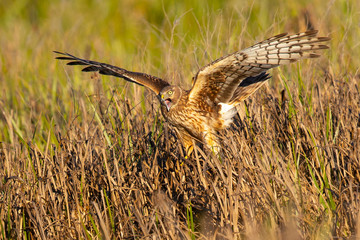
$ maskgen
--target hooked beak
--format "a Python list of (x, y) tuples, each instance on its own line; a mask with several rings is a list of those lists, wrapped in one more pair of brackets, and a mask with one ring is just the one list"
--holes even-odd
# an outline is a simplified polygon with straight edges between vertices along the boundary
[(166, 99), (165, 101), (164, 99), (165, 106), (166, 104), (167, 111), (169, 111), (171, 107), (171, 100), (170, 99)]
[(164, 99), (164, 95), (161, 95), (161, 103), (162, 101), (165, 105), (167, 109), (167, 111), (169, 111), (171, 107), (171, 99)]

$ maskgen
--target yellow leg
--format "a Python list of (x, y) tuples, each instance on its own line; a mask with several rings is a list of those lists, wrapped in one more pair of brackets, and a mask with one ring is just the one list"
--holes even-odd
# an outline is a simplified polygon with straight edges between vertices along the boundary
[(186, 154), (185, 159), (187, 159), (192, 153), (194, 149), (194, 148), (193, 144), (190, 145), (185, 147), (186, 151)]
[(211, 133), (207, 133), (205, 137), (206, 143), (208, 148), (216, 155), (220, 152), (221, 148), (220, 144), (218, 143), (218, 139), (216, 135)]
[(180, 132), (177, 133), (179, 133), (179, 137), (180, 137), (185, 148), (185, 155), (186, 153), (185, 159), (187, 159), (191, 155), (194, 150), (194, 145), (193, 145), (194, 143), (192, 137), (186, 134), (180, 134)]

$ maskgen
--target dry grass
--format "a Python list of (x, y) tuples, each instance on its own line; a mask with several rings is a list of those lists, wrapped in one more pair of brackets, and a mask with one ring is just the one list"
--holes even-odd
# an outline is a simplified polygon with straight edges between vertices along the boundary
[[(4, 15), (0, 20), (4, 27), (0, 39), (1, 52), (0, 103), (0, 238), (50, 239), (303, 239), (360, 238), (360, 78), (358, 71), (360, 50), (358, 41), (359, 3), (352, 1), (325, 3), (318, 0), (311, 7), (301, 2), (284, 4), (267, 2), (239, 6), (234, 3), (223, 4), (216, 1), (204, 11), (194, 3), (186, 1), (176, 6), (166, 5), (133, 4), (126, 0), (119, 8), (116, 1), (98, 5), (87, 5), (85, 0), (73, 5), (64, 1), (54, 1), (54, 5), (37, 3), (33, 7), (12, 5), (7, 8), (11, 13)], [(273, 71), (270, 82), (239, 107), (239, 114), (231, 128), (222, 134), (224, 148), (220, 159), (196, 149), (193, 158), (185, 159), (182, 148), (173, 131), (163, 120), (155, 96), (139, 87), (110, 78), (86, 75), (57, 63), (51, 54), (51, 50), (62, 50), (116, 64), (130, 69), (167, 77), (175, 82), (190, 86), (190, 77), (198, 67), (217, 57), (250, 44), (265, 37), (286, 30), (296, 32), (312, 25), (319, 28), (323, 35), (331, 34), (330, 50), (319, 59), (305, 61)], [(75, 20), (71, 11), (82, 12)], [(92, 33), (94, 26), (98, 26), (96, 34)], [(116, 60), (106, 60), (117, 55)]]

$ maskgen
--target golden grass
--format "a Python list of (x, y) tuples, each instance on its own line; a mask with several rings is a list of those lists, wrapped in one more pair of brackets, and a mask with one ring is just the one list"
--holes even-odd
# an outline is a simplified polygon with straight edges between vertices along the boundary
[[(50, 2), (25, 0), (0, 3), (0, 61), (0, 238), (93, 239), (285, 239), (302, 239), (359, 238), (360, 225), (360, 146), (359, 41), (360, 3), (356, 1), (260, 1), (256, 2), (216, 1), (209, 3), (198, 1), (159, 2), (133, 1), (54, 1)], [(156, 97), (142, 88), (115, 78), (86, 74), (54, 60), (53, 50), (64, 51), (117, 65), (135, 71), (143, 71), (169, 80), (173, 83), (190, 87), (191, 77), (199, 67), (223, 55), (284, 31), (295, 33), (309, 27), (319, 29), (322, 36), (331, 36), (330, 48), (318, 59), (307, 60), (272, 71), (273, 79), (239, 107), (239, 114), (231, 128), (223, 133), (223, 158), (210, 157), (197, 148), (193, 157), (187, 160), (173, 130), (163, 120)]]

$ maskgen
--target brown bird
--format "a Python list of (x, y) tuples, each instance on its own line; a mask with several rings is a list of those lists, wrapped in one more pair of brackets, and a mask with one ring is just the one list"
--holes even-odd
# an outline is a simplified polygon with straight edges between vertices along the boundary
[(229, 126), (236, 112), (236, 106), (259, 88), (270, 78), (266, 71), (271, 68), (290, 63), (305, 58), (313, 58), (320, 57), (312, 51), (329, 48), (321, 43), (331, 39), (327, 37), (317, 37), (317, 30), (312, 30), (293, 35), (289, 35), (285, 33), (277, 35), (243, 50), (224, 56), (201, 68), (194, 77), (193, 85), (190, 90), (184, 90), (179, 86), (171, 85), (163, 79), (143, 73), (129, 71), (122, 68), (99, 62), (82, 59), (69, 54), (55, 51), (55, 53), (64, 55), (56, 58), (62, 60), (70, 60), (67, 65), (88, 65), (81, 71), (88, 72), (97, 71), (101, 74), (112, 75), (149, 88), (159, 96), (163, 116), (175, 129), (189, 156), (193, 150), (193, 143), (202, 143), (217, 154), (221, 148), (218, 136), (219, 131)]

